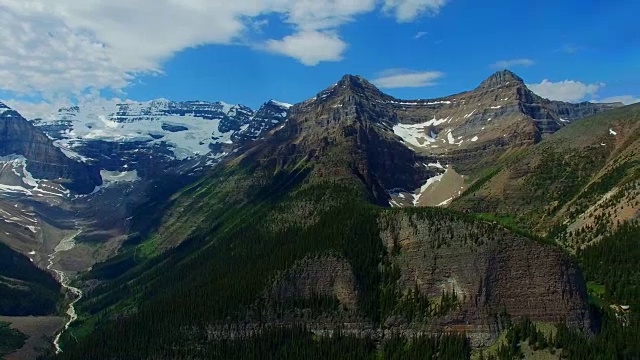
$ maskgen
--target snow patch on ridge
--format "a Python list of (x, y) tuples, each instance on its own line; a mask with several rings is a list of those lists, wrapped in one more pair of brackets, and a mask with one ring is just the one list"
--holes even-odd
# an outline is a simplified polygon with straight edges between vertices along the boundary
[(28, 195), (29, 196), (46, 196), (50, 195), (58, 197), (70, 196), (70, 192), (59, 185), (46, 180), (36, 179), (27, 169), (27, 159), (21, 155), (9, 155), (0, 157), (0, 174), (6, 183), (0, 185), (0, 192)]
[(136, 170), (124, 172), (101, 170), (100, 172), (103, 182), (134, 182), (140, 179)]
[(393, 132), (405, 142), (418, 147), (426, 147), (431, 143), (435, 142), (436, 135), (431, 131), (430, 127), (439, 125), (448, 121), (451, 118), (437, 119), (435, 118), (424, 123), (412, 124), (398, 124), (393, 126)]
[(276, 105), (288, 110), (289, 109), (293, 106), (292, 104), (281, 102), (275, 100), (271, 100), (269, 101)]
[(413, 197), (413, 204), (414, 206), (418, 206), (421, 196), (426, 192), (429, 187), (437, 182), (441, 181), (444, 176), (444, 174), (429, 178), (424, 185), (422, 185), (420, 189), (418, 194), (414, 194)]

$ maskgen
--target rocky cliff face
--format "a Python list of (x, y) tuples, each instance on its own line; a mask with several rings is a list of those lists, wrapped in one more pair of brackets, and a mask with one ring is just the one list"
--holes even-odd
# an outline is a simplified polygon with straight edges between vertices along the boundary
[(399, 288), (402, 293), (417, 288), (420, 293), (430, 298), (436, 298), (444, 294), (456, 294), (459, 307), (451, 313), (435, 322), (442, 324), (474, 325), (478, 328), (495, 327), (494, 320), (504, 311), (514, 318), (528, 317), (536, 321), (557, 322), (566, 321), (573, 326), (590, 331), (591, 323), (584, 280), (577, 266), (559, 249), (520, 237), (489, 223), (465, 220), (448, 213), (413, 213), (389, 212), (380, 215), (381, 236), (390, 254), (394, 254), (391, 262), (400, 268)]
[(315, 299), (336, 299), (343, 309), (352, 311), (356, 309), (358, 297), (355, 277), (349, 262), (339, 256), (329, 255), (304, 258), (288, 270), (276, 278), (273, 286), (266, 295), (267, 300), (274, 304), (284, 304), (297, 300), (311, 301)]
[(2, 104), (0, 108), (0, 156), (17, 155), (23, 156), (27, 162), (26, 169), (34, 178), (51, 180), (79, 193), (89, 193), (102, 182), (98, 169), (70, 159), (44, 134), (15, 111)]
[(281, 125), (285, 120), (289, 110), (292, 106), (291, 104), (284, 103), (273, 100), (270, 100), (262, 105), (258, 111), (256, 111), (252, 118), (241, 126), (240, 130), (232, 135), (232, 140), (242, 144), (256, 140), (265, 133)]
[(587, 116), (621, 106), (621, 104), (584, 103), (576, 104), (547, 100), (535, 94), (527, 88), (522, 79), (507, 69), (491, 75), (474, 90), (442, 98), (430, 100), (395, 100), (391, 102), (398, 117), (398, 123), (394, 125), (393, 130), (409, 147), (423, 154), (431, 154), (446, 158), (464, 171), (473, 171), (493, 161), (508, 149), (535, 144), (545, 137), (572, 122)]

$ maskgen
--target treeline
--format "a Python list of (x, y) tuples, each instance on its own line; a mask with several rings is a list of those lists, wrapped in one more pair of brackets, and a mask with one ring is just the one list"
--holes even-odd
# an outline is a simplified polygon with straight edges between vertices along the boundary
[(523, 358), (525, 355), (522, 348), (522, 344), (527, 344), (532, 351), (546, 351), (563, 359), (580, 360), (636, 359), (640, 358), (640, 325), (637, 319), (631, 324), (624, 324), (612, 312), (604, 312), (602, 316), (602, 323), (601, 330), (593, 336), (588, 336), (578, 330), (570, 328), (563, 324), (558, 325), (555, 334), (551, 332), (546, 334), (539, 330), (529, 319), (525, 319), (509, 328), (506, 335), (506, 340), (495, 353), (489, 353), (481, 352), (479, 358), (483, 360), (509, 360)]
[(0, 315), (14, 316), (35, 315), (47, 315), (56, 312), (58, 302), (61, 298), (60, 286), (50, 274), (36, 267), (29, 258), (12, 250), (4, 244), (0, 244)]
[[(419, 336), (410, 338), (394, 335), (380, 343), (370, 337), (363, 337), (347, 334), (339, 330), (325, 336), (318, 336), (302, 326), (271, 328), (251, 337), (208, 341), (196, 344), (192, 342), (155, 347), (146, 346), (114, 348), (108, 353), (98, 346), (82, 346), (82, 351), (61, 354), (57, 358), (86, 360), (107, 358), (114, 359), (147, 359), (151, 358), (172, 359), (195, 359), (248, 360), (254, 359), (267, 360), (317, 360), (336, 359), (389, 360), (434, 359), (450, 360), (469, 359), (471, 352), (470, 345), (464, 334), (442, 334)], [(98, 340), (92, 345), (99, 345)]]
[(585, 277), (590, 280), (605, 286), (605, 300), (611, 304), (630, 305), (633, 313), (638, 313), (640, 309), (640, 222), (627, 222), (620, 225), (614, 233), (605, 237), (596, 244), (588, 247), (578, 252), (578, 258)]

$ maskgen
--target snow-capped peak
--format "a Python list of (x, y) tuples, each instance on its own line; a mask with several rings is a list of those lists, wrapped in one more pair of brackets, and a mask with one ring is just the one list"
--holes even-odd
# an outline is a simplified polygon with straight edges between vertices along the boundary
[(5, 103), (0, 102), (0, 114), (4, 114), (2, 113), (12, 110), (11, 108), (4, 104)]
[(271, 99), (269, 102), (275, 105), (283, 108), (288, 110), (289, 109), (294, 105), (291, 104), (282, 102)]
[(174, 153), (174, 157), (179, 160), (210, 153), (212, 144), (233, 144), (231, 136), (252, 119), (254, 111), (244, 105), (234, 105), (221, 102), (190, 101), (176, 102), (165, 99), (156, 99), (147, 102), (123, 101), (101, 101), (62, 109), (42, 119), (34, 120), (33, 123), (54, 139), (58, 146), (67, 150), (67, 154), (74, 152), (83, 153), (79, 148), (88, 141), (97, 140), (109, 142), (127, 142), (152, 146), (164, 146)]

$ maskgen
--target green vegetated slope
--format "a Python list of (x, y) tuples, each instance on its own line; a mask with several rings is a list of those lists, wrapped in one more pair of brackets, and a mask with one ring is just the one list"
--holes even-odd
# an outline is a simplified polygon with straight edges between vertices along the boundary
[(14, 316), (31, 315), (46, 315), (54, 313), (57, 309), (58, 302), (61, 298), (60, 286), (50, 274), (38, 268), (25, 256), (14, 251), (5, 245), (0, 244), (0, 315)]
[[(638, 219), (640, 204), (640, 128), (640, 106), (632, 105), (579, 121), (566, 127), (539, 144), (515, 157), (502, 162), (477, 182), (454, 204), (454, 208), (482, 212), (479, 217), (513, 228), (528, 229), (543, 235), (574, 252), (588, 282), (589, 296), (593, 311), (600, 320), (599, 329), (595, 337), (589, 338), (560, 326), (558, 335), (541, 338), (515, 326), (509, 333), (509, 341), (496, 352), (486, 352), (483, 357), (505, 359), (524, 356), (523, 348), (534, 348), (557, 357), (576, 359), (613, 358), (632, 358), (640, 356), (640, 318), (638, 314), (640, 294), (640, 226)], [(611, 305), (627, 305), (631, 311), (623, 312)]]
[(490, 170), (453, 203), (453, 208), (472, 212), (498, 214), (521, 227), (556, 240), (565, 246), (574, 249), (598, 240), (626, 221), (637, 217), (640, 206), (640, 105), (636, 104), (609, 111), (572, 123), (531, 148), (503, 160)]
[[(338, 329), (345, 323), (357, 324), (356, 330), (360, 333), (379, 326), (390, 318), (426, 326), (460, 310), (472, 302), (471, 296), (462, 298), (462, 294), (469, 289), (461, 284), (460, 299), (454, 289), (436, 287), (436, 293), (424, 291), (402, 281), (408, 275), (398, 268), (404, 245), (399, 243), (390, 254), (381, 239), (378, 221), (381, 211), (391, 218), (404, 212), (384, 210), (365, 201), (364, 188), (355, 182), (351, 185), (316, 184), (304, 179), (302, 171), (279, 177), (280, 181), (265, 185), (256, 195), (259, 199), (220, 211), (193, 228), (199, 229), (177, 247), (157, 255), (139, 255), (149, 245), (145, 242), (128, 251), (134, 258), (128, 260), (120, 259), (96, 268), (91, 275), (105, 283), (87, 294), (87, 300), (78, 307), (84, 317), (70, 332), (81, 340), (76, 346), (68, 339), (68, 358), (99, 358), (107, 354), (122, 358), (133, 355), (137, 358), (193, 356), (208, 357), (234, 348), (233, 343), (216, 343), (216, 339), (232, 338), (261, 325), (305, 324), (316, 331), (320, 328)], [(473, 241), (485, 242), (504, 231), (490, 225), (446, 210), (422, 209), (410, 213), (426, 223), (433, 221), (440, 225), (455, 223), (456, 227), (469, 226), (469, 252), (483, 245), (471, 245)], [(450, 248), (448, 234), (432, 244), (434, 250)], [(113, 277), (115, 270), (125, 260), (135, 265), (121, 275)], [(158, 246), (164, 241), (157, 233), (148, 240)], [(285, 341), (308, 341), (293, 335)], [(426, 338), (420, 341), (430, 342), (437, 338)], [(385, 227), (400, 226), (391, 222)], [(330, 283), (326, 288), (317, 284)], [(211, 185), (220, 190), (220, 184)]]

